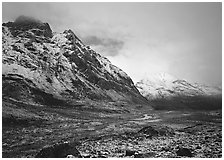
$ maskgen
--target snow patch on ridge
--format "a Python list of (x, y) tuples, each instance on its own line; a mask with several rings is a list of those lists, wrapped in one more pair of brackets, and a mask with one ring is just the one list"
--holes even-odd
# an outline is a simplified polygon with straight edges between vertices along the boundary
[(140, 81), (136, 83), (136, 86), (140, 93), (144, 96), (149, 99), (166, 98), (172, 97), (175, 96), (181, 96), (179, 95), (186, 96), (207, 95), (217, 95), (221, 94), (220, 90), (217, 90), (216, 88), (199, 84), (195, 83), (191, 83), (185, 80), (182, 80), (175, 77), (169, 74), (165, 73), (156, 73), (158, 74), (148, 75)]

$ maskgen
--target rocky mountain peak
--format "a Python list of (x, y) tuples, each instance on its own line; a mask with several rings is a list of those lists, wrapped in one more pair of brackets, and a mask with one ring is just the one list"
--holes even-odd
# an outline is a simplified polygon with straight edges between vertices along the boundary
[(3, 23), (3, 26), (5, 26), (9, 28), (11, 32), (14, 37), (19, 36), (26, 36), (31, 34), (38, 36), (42, 36), (51, 38), (53, 36), (52, 31), (49, 24), (48, 23), (44, 23), (37, 19), (30, 17), (24, 16), (20, 16), (13, 22)]
[(73, 41), (77, 38), (74, 32), (70, 29), (66, 30), (62, 33), (66, 35), (65, 36), (68, 40)]
[(67, 29), (69, 30), (65, 30), (63, 33), (64, 37), (74, 45), (78, 45), (77, 44), (84, 46), (83, 42), (79, 39), (71, 29)]
[(177, 78), (174, 76), (168, 73), (163, 72), (159, 72), (157, 73), (147, 74), (137, 83), (172, 83), (174, 81), (178, 79), (179, 78)]
[(50, 27), (47, 23), (43, 23), (39, 21), (24, 17), (20, 17), (14, 22), (3, 23), (3, 73), (3, 91), (4, 97), (10, 97), (19, 100), (24, 100), (33, 103), (49, 104), (49, 102), (55, 104), (55, 102), (59, 105), (58, 100), (65, 102), (73, 103), (73, 101), (87, 99), (93, 100), (124, 101), (139, 103), (147, 103), (146, 99), (140, 94), (129, 76), (123, 71), (114, 65), (106, 58), (97, 53), (88, 46), (87, 46), (76, 36), (72, 30), (66, 30), (62, 33), (56, 33), (52, 34)]

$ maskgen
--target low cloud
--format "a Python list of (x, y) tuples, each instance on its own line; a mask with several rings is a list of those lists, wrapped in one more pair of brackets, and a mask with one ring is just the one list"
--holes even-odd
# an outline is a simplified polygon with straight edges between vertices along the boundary
[(123, 48), (124, 44), (124, 42), (123, 41), (111, 38), (103, 38), (95, 36), (86, 36), (88, 37), (84, 37), (83, 40), (85, 44), (89, 45), (95, 49), (100, 52), (103, 52), (100, 54), (103, 54), (105, 56), (109, 56), (113, 57), (119, 54), (119, 51)]

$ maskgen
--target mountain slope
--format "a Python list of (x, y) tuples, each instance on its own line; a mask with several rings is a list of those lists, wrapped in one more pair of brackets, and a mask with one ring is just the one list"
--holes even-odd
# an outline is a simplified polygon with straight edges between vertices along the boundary
[(147, 103), (144, 97), (142, 97), (134, 85), (130, 77), (122, 70), (110, 63), (110, 61), (106, 58), (97, 53), (88, 46), (85, 45), (71, 30), (67, 30), (62, 33), (53, 33), (48, 23), (43, 23), (37, 20), (23, 16), (18, 18), (13, 22), (3, 23), (2, 32), (2, 42), (3, 49), (2, 60), (3, 98), (9, 97), (19, 101), (23, 101), (27, 103), (54, 105), (66, 103), (72, 103), (78, 100), (86, 100), (125, 101), (133, 103)]

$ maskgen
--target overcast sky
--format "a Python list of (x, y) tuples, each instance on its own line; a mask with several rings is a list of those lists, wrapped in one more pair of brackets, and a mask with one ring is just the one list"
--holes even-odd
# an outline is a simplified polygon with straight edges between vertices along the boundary
[(102, 55), (107, 57), (111, 62), (122, 69), (136, 82), (142, 78), (146, 74), (161, 72), (166, 72), (177, 77), (189, 80), (190, 81), (213, 85), (220, 85), (222, 80), (222, 16), (222, 8), (221, 3), (151, 3), (35, 3), (3, 3), (3, 22), (12, 21), (20, 15), (25, 15), (37, 18), (44, 22), (48, 22), (54, 31), (61, 32), (67, 29), (71, 29), (86, 43)]

